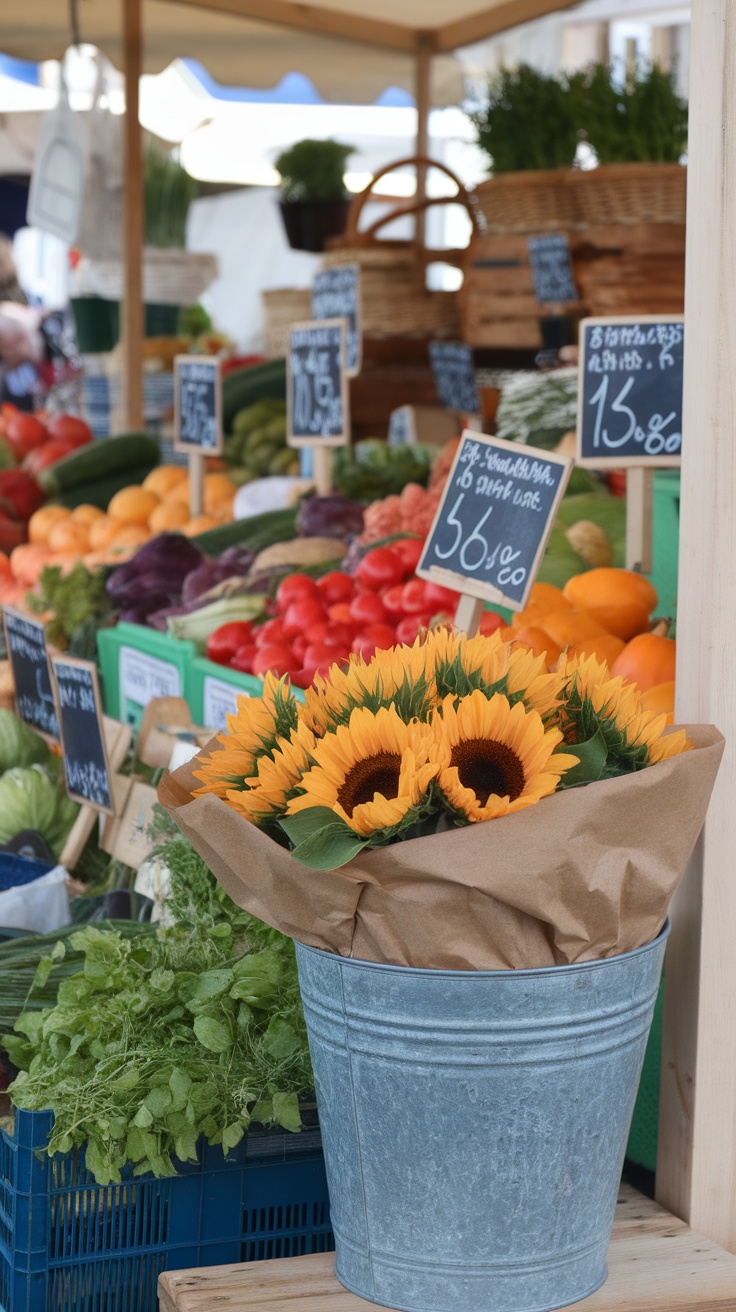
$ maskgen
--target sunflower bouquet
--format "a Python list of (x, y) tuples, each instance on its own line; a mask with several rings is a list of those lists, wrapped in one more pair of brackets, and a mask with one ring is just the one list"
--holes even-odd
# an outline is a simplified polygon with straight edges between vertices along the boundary
[(724, 743), (712, 725), (665, 731), (665, 717), (643, 710), (637, 689), (591, 658), (562, 657), (553, 673), (528, 650), (510, 647), (497, 636), (469, 638), (440, 627), (418, 642), (334, 667), (297, 701), (286, 681), (267, 676), (261, 698), (242, 698), (224, 733), (188, 765), (165, 777), (158, 795), (236, 903), (294, 939), (335, 954), (397, 965), (456, 970), (535, 968), (616, 955), (648, 943), (660, 932), (673, 893), (701, 829)]
[(643, 710), (636, 687), (610, 675), (593, 657), (563, 659), (554, 674), (548, 671), (544, 658), (504, 643), (498, 636), (469, 638), (440, 627), (412, 645), (379, 652), (368, 662), (355, 657), (346, 669), (336, 665), (307, 690), (304, 705), (296, 702), (286, 681), (267, 675), (261, 699), (240, 699), (238, 713), (228, 718), (228, 732), (217, 739), (221, 749), (203, 759), (194, 773), (200, 784), (194, 796), (214, 793), (311, 869), (340, 868), (367, 847), (375, 848), (514, 814), (563, 789), (634, 772), (685, 752), (690, 745), (683, 731), (665, 734), (665, 716)]

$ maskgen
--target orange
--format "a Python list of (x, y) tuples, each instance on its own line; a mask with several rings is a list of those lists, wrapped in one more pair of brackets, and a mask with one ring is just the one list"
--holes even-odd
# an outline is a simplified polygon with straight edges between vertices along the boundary
[(123, 523), (107, 515), (104, 519), (95, 521), (89, 528), (89, 545), (91, 550), (96, 551), (106, 548), (113, 540), (118, 531), (124, 527)]
[(152, 535), (147, 526), (135, 524), (124, 524), (114, 535), (110, 544), (113, 548), (126, 547), (136, 547), (149, 541)]
[(667, 723), (674, 723), (675, 695), (675, 680), (671, 680), (655, 685), (641, 695), (641, 704), (643, 709), (660, 714), (663, 713), (667, 715)]
[(45, 543), (54, 524), (71, 517), (71, 511), (64, 507), (52, 505), (44, 505), (31, 516), (28, 525), (29, 543)]
[(233, 497), (235, 492), (235, 487), (227, 473), (214, 472), (206, 474), (204, 480), (204, 498), (206, 508)]
[(90, 504), (82, 503), (71, 511), (71, 519), (76, 523), (90, 525), (97, 520), (105, 518), (105, 512), (98, 507)]
[(164, 499), (170, 502), (172, 501), (189, 506), (190, 502), (190, 489), (188, 476), (185, 475), (185, 479), (177, 483), (166, 495)]
[(142, 486), (145, 490), (152, 492), (161, 499), (165, 499), (177, 484), (187, 479), (187, 471), (185, 467), (174, 465), (161, 465), (150, 472), (143, 481)]
[(111, 500), (108, 507), (108, 514), (114, 518), (130, 525), (145, 526), (150, 516), (160, 502), (160, 498), (155, 494), (139, 485), (132, 485), (116, 493)]
[(202, 515), (190, 520), (183, 526), (181, 531), (190, 538), (198, 535), (218, 526), (218, 521), (207, 515)]
[(525, 625), (514, 631), (511, 640), (513, 645), (517, 644), (527, 647), (537, 655), (544, 655), (549, 665), (557, 661), (561, 653), (560, 648), (544, 630), (530, 625)]
[(594, 656), (597, 661), (610, 667), (624, 648), (625, 644), (623, 640), (611, 634), (589, 638), (575, 645), (571, 654), (582, 656)]
[(176, 531), (189, 521), (189, 509), (182, 504), (172, 501), (162, 501), (153, 511), (148, 520), (148, 527), (153, 533)]
[(611, 673), (636, 684), (643, 693), (663, 683), (674, 681), (676, 660), (676, 644), (674, 639), (651, 633), (643, 633), (633, 638), (626, 645), (611, 667)]
[(60, 521), (53, 526), (49, 534), (48, 546), (53, 553), (60, 553), (66, 554), (76, 553), (79, 558), (90, 549), (89, 536), (89, 529), (85, 524), (74, 522), (71, 518), (67, 521)]
[(538, 625), (557, 645), (560, 651), (573, 647), (589, 638), (603, 637), (607, 631), (593, 613), (582, 610), (559, 611), (538, 619)]
[(627, 641), (645, 628), (650, 614), (657, 605), (658, 597), (656, 590), (647, 578), (638, 572), (607, 567), (590, 570), (575, 576), (565, 585), (564, 594), (574, 607), (586, 610), (596, 615), (603, 624), (607, 631)]
[(219, 522), (224, 523), (228, 523), (232, 521), (234, 517), (232, 500), (217, 503), (213, 505), (205, 505), (206, 512), (213, 518)]

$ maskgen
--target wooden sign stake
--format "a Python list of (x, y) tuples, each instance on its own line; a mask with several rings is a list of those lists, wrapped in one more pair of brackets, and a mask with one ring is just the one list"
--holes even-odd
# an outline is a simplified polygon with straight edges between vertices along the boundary
[(317, 492), (321, 496), (329, 495), (332, 491), (333, 485), (333, 460), (332, 449), (316, 445), (312, 447), (313, 467), (313, 475)]
[(188, 455), (188, 466), (190, 497), (190, 514), (193, 519), (203, 514), (204, 510), (204, 457), (202, 453), (190, 451)]
[(461, 630), (471, 637), (476, 635), (484, 609), (484, 601), (466, 593), (461, 593), (459, 599), (455, 617), (455, 627)]
[(630, 467), (626, 474), (626, 568), (651, 575), (653, 565), (653, 470), (642, 467)]
[(186, 454), (188, 465), (190, 514), (192, 519), (204, 514), (205, 455), (218, 456), (223, 450), (221, 362), (219, 358), (190, 355), (175, 356), (174, 366), (174, 450)]

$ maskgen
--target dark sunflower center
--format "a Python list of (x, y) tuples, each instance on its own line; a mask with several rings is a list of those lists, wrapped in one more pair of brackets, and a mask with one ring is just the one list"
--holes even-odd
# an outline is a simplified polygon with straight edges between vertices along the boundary
[(401, 765), (401, 757), (398, 753), (382, 752), (357, 763), (351, 768), (338, 792), (338, 801), (351, 818), (355, 807), (373, 800), (374, 794), (378, 792), (387, 799), (392, 799), (398, 796)]
[(456, 745), (452, 750), (451, 765), (457, 768), (460, 782), (465, 788), (474, 792), (480, 805), (484, 806), (491, 794), (503, 797), (508, 796), (512, 802), (521, 795), (525, 785), (525, 778), (522, 764), (514, 751), (505, 743), (488, 739), (468, 739)]

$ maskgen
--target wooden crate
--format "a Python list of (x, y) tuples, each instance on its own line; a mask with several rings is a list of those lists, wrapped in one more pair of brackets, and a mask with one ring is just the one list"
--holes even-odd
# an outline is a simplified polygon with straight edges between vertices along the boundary
[[(593, 1295), (574, 1305), (575, 1312), (733, 1312), (736, 1307), (736, 1258), (697, 1234), (656, 1204), (626, 1186), (621, 1191), (609, 1257), (609, 1277), (605, 1285)], [(248, 1312), (322, 1312), (378, 1312), (378, 1306), (346, 1291), (333, 1276), (333, 1255), (321, 1254), (241, 1265), (165, 1273), (159, 1279), (160, 1312)]]
[(541, 317), (559, 314), (580, 313), (580, 303), (545, 305), (536, 300), (526, 237), (485, 234), (474, 241), (470, 248), (463, 287), (458, 295), (463, 340), (474, 347), (503, 347), (538, 348), (542, 346)]

